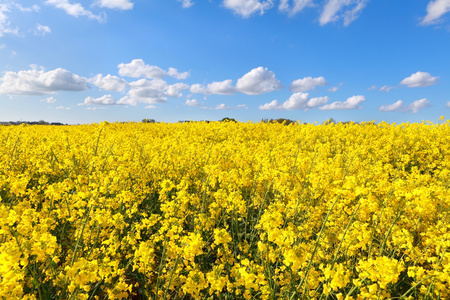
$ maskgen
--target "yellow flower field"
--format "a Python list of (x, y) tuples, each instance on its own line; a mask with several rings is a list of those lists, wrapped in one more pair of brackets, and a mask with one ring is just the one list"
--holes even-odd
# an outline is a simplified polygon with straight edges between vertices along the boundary
[(450, 299), (450, 123), (392, 124), (372, 124), (284, 125), (273, 123), (202, 122), (177, 124), (109, 123), (74, 126), (0, 126), (0, 299), (390, 299)]

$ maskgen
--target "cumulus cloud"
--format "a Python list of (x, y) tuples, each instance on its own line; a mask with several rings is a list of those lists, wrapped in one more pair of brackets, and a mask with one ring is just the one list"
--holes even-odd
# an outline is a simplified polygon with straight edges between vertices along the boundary
[(305, 77), (302, 79), (298, 79), (292, 82), (290, 86), (290, 90), (293, 92), (303, 92), (314, 89), (315, 87), (320, 86), (324, 86), (328, 84), (324, 77), (319, 77), (315, 78), (309, 77)]
[(0, 78), (1, 83), (0, 86), (0, 94), (21, 95), (41, 95), (55, 93), (59, 91), (83, 91), (88, 88), (87, 79), (79, 76), (61, 68), (46, 72), (42, 68), (38, 70), (36, 66), (32, 66), (31, 70), (15, 72), (6, 72), (2, 78)]
[(133, 3), (128, 0), (99, 0), (99, 6), (111, 9), (128, 10), (133, 8)]
[(116, 76), (113, 76), (109, 74), (105, 76), (100, 75), (102, 74), (97, 74), (97, 75), (89, 80), (90, 82), (99, 88), (103, 90), (112, 91), (116, 91), (120, 92), (125, 90), (128, 86), (128, 84), (125, 80), (120, 78)]
[(126, 96), (122, 98), (117, 102), (120, 104), (125, 104), (136, 105), (139, 103), (145, 103), (150, 104), (163, 103), (167, 101), (167, 96), (165, 92), (169, 85), (163, 80), (159, 79), (154, 79), (150, 81), (145, 79), (141, 79), (134, 82), (129, 83), (131, 88)]
[(279, 104), (277, 100), (274, 100), (269, 103), (263, 104), (265, 105), (260, 105), (259, 108), (261, 110), (280, 110), (282, 109), (282, 105)]
[(227, 109), (231, 109), (231, 107), (227, 107), (226, 105), (222, 103), (223, 104), (218, 104), (215, 108), (215, 109), (220, 110)]
[(402, 100), (398, 100), (398, 101), (392, 104), (386, 105), (384, 105), (378, 108), (379, 111), (389, 112), (394, 111), (400, 111), (404, 109), (403, 101)]
[(247, 18), (254, 14), (258, 14), (263, 15), (266, 10), (273, 8), (273, 0), (260, 1), (258, 0), (223, 0), (223, 6), (231, 10), (235, 13), (243, 17), (243, 18)]
[(236, 91), (235, 87), (232, 84), (232, 80), (228, 79), (223, 81), (210, 83), (206, 86), (199, 84), (193, 84), (191, 87), (190, 91), (193, 93), (198, 93), (207, 95), (211, 94), (228, 95), (233, 95)]
[(51, 31), (50, 27), (44, 25), (38, 24), (37, 24), (35, 29), (34, 31), (35, 35), (41, 35), (43, 36), (49, 33), (51, 33)]
[(347, 26), (357, 18), (358, 18), (362, 10), (365, 6), (368, 0), (328, 0), (324, 7), (319, 19), (320, 24), (322, 25), (342, 19), (344, 20), (343, 25)]
[(174, 98), (183, 96), (181, 92), (183, 90), (189, 89), (189, 85), (182, 83), (178, 83), (171, 85), (167, 84), (167, 82), (161, 79), (157, 79), (149, 80), (145, 79), (141, 79), (134, 82), (129, 83), (130, 90), (128, 91), (127, 95), (122, 98), (118, 101), (118, 104), (125, 104), (136, 105), (140, 103), (152, 104), (163, 103), (167, 101), (167, 97), (172, 97)]
[(290, 96), (290, 98), (285, 102), (280, 104), (277, 100), (273, 100), (272, 102), (259, 106), (259, 110), (301, 110), (301, 109), (305, 110), (311, 109), (318, 106), (323, 105), (328, 102), (329, 98), (327, 96), (321, 97), (309, 98), (309, 93), (297, 92)]
[(188, 85), (184, 83), (177, 83), (167, 87), (167, 91), (166, 92), (167, 96), (174, 98), (177, 98), (182, 96), (182, 95), (181, 91), (184, 90), (189, 89), (189, 85)]
[(398, 101), (392, 104), (388, 105), (384, 105), (378, 108), (379, 111), (389, 112), (394, 111), (399, 111), (416, 113), (423, 109), (424, 108), (430, 106), (429, 104), (429, 100), (427, 98), (423, 98), (415, 101), (410, 104), (411, 105), (405, 106), (402, 100), (398, 100)]
[(232, 85), (232, 80), (223, 80), (225, 81), (217, 82), (213, 82), (209, 84), (208, 83), (207, 89), (209, 93), (214, 94), (227, 95), (231, 95), (235, 93), (235, 89)]
[(266, 68), (259, 67), (252, 70), (237, 80), (236, 86), (236, 90), (242, 93), (250, 95), (258, 95), (270, 92), (277, 89), (281, 89), (281, 84), (279, 80), (277, 80), (274, 73)]
[(356, 95), (347, 99), (345, 102), (337, 101), (330, 104), (319, 107), (320, 110), (345, 110), (356, 109), (360, 108), (359, 104), (365, 101), (365, 96), (360, 95)]
[(417, 100), (415, 101), (408, 106), (406, 110), (412, 112), (412, 113), (416, 113), (423, 109), (424, 108), (430, 106), (429, 101), (427, 98), (421, 98), (423, 99)]
[(119, 104), (117, 102), (112, 95), (104, 95), (104, 96), (97, 98), (90, 97), (85, 98), (84, 102), (77, 105), (83, 106), (84, 105), (115, 105)]
[(181, 73), (175, 68), (170, 67), (167, 72), (167, 75), (173, 77), (177, 79), (185, 79), (189, 76), (189, 72), (181, 72)]
[(208, 94), (208, 91), (206, 86), (199, 84), (193, 84), (190, 89), (191, 92), (193, 93), (204, 94)]
[(190, 0), (177, 0), (177, 1), (182, 3), (182, 7), (184, 8), (188, 8), (191, 7), (194, 3)]
[(427, 8), (427, 14), (423, 19), (421, 23), (421, 24), (426, 25), (434, 24), (438, 22), (443, 15), (450, 11), (450, 0), (433, 0), (428, 3)]
[(187, 99), (185, 103), (186, 105), (191, 106), (195, 106), (199, 107), (203, 105), (195, 99)]
[(280, 11), (288, 13), (289, 16), (292, 16), (301, 11), (306, 7), (308, 6), (312, 6), (314, 1), (310, 0), (292, 0), (292, 6), (289, 4), (290, 0), (281, 0), (278, 8), (279, 8)]
[(51, 5), (57, 8), (62, 9), (68, 14), (75, 17), (84, 16), (86, 16), (91, 19), (94, 19), (101, 22), (105, 20), (105, 15), (96, 15), (91, 12), (92, 11), (87, 10), (79, 3), (77, 3), (73, 4), (68, 1), (70, 0), (46, 0), (45, 4), (50, 5)]
[(399, 83), (408, 87), (424, 87), (434, 85), (438, 82), (439, 77), (435, 77), (431, 76), (428, 72), (421, 72), (419, 71), (404, 79)]
[(119, 71), (119, 75), (131, 77), (136, 78), (143, 77), (153, 79), (160, 79), (166, 76), (170, 76), (179, 79), (185, 79), (189, 76), (189, 72), (184, 72), (180, 73), (176, 68), (170, 68), (166, 71), (156, 66), (148, 65), (141, 59), (133, 59), (130, 63), (126, 64), (122, 63), (118, 65)]

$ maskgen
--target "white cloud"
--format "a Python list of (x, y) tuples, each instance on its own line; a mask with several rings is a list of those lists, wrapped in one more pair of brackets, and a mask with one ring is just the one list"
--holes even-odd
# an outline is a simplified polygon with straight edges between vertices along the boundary
[(279, 104), (277, 100), (274, 100), (269, 103), (263, 104), (265, 105), (260, 105), (259, 108), (261, 110), (280, 110), (282, 106), (282, 105)]
[(231, 107), (226, 105), (222, 103), (223, 104), (218, 104), (215, 108), (216, 110), (233, 109), (237, 109), (242, 108), (246, 109), (248, 108), (247, 105), (243, 104), (238, 105), (235, 107)]
[(19, 4), (16, 3), (15, 6), (22, 12), (38, 12), (40, 9), (41, 8), (37, 5), (33, 5), (30, 7), (24, 7)]
[(395, 87), (392, 87), (385, 85), (383, 86), (379, 89), (379, 91), (383, 91), (388, 92), (393, 89), (395, 89)]
[(226, 105), (222, 103), (223, 104), (218, 104), (215, 108), (215, 109), (220, 110), (227, 109), (231, 109), (231, 107), (227, 107)]
[(187, 99), (185, 103), (186, 105), (191, 106), (196, 106), (198, 107), (203, 105), (195, 99)]
[(4, 76), (0, 80), (1, 81), (0, 88), (0, 94), (33, 95), (41, 95), (54, 93), (60, 91), (83, 91), (88, 88), (87, 79), (79, 76), (61, 68), (46, 72), (41, 68), (39, 71), (36, 66), (32, 66), (31, 70), (15, 72), (6, 72)]
[(373, 85), (367, 89), (369, 91), (377, 89), (377, 86), (375, 85)]
[(449, 100), (446, 104), (446, 106), (450, 108), (450, 102)]
[(58, 101), (53, 97), (48, 97), (45, 99), (41, 100), (41, 101), (49, 103), (55, 103)]
[(133, 3), (128, 0), (99, 0), (99, 6), (111, 9), (128, 10), (133, 8)]
[(6, 48), (6, 45), (4, 44), (0, 44), (0, 50)]
[(289, 4), (290, 0), (281, 0), (278, 8), (279, 8), (280, 11), (288, 13), (289, 16), (292, 16), (301, 11), (308, 6), (312, 6), (313, 2), (312, 0), (292, 0), (293, 3), (292, 8)]
[(68, 14), (75, 17), (84, 16), (86, 16), (91, 19), (94, 19), (101, 22), (105, 20), (105, 15), (96, 15), (91, 12), (90, 11), (85, 9), (80, 3), (71, 4), (68, 0), (46, 0), (45, 4), (51, 5), (57, 8), (62, 9)]
[(37, 24), (35, 29), (34, 31), (35, 35), (41, 35), (43, 36), (49, 33), (51, 33), (51, 31), (50, 27), (39, 24)]
[(128, 95), (122, 98), (117, 102), (120, 104), (125, 104), (136, 105), (139, 103), (145, 103), (150, 104), (163, 103), (167, 101), (167, 96), (165, 92), (169, 85), (163, 80), (159, 79), (154, 79), (150, 81), (145, 79), (141, 79), (134, 82), (129, 83), (131, 88), (128, 92)]
[(290, 97), (287, 101), (282, 104), (282, 109), (291, 110), (301, 109), (305, 108), (306, 105), (309, 98), (309, 94), (307, 93), (297, 92), (290, 96)]
[(267, 68), (259, 67), (252, 70), (237, 80), (236, 86), (236, 90), (242, 93), (250, 95), (258, 95), (270, 92), (276, 89), (281, 89), (281, 83), (275, 78), (275, 74), (271, 71), (270, 72)]
[(10, 12), (9, 5), (5, 4), (0, 4), (0, 37), (4, 36), (4, 34), (18, 34), (18, 30), (17, 26), (16, 28), (11, 27), (7, 14), (8, 13)]
[(309, 108), (313, 108), (322, 105), (326, 104), (329, 100), (329, 97), (327, 96), (323, 97), (318, 97), (312, 98), (307, 102), (306, 107)]
[(228, 95), (233, 95), (236, 91), (235, 87), (233, 87), (232, 82), (233, 81), (229, 79), (219, 82), (214, 82), (210, 83), (206, 86), (199, 84), (193, 84), (190, 89), (192, 93), (198, 93), (207, 95), (211, 94)]
[(177, 79), (185, 79), (189, 76), (189, 72), (183, 72), (181, 73), (175, 68), (170, 67), (166, 73), (168, 74), (166, 75), (173, 77)]
[(263, 15), (265, 11), (273, 7), (273, 0), (260, 1), (258, 0), (223, 0), (223, 6), (233, 11), (237, 14), (242, 16), (243, 18), (247, 18), (256, 13)]
[(423, 19), (421, 23), (421, 24), (426, 25), (434, 24), (438, 22), (441, 17), (445, 14), (450, 11), (450, 0), (433, 0), (428, 3), (427, 8), (427, 14)]
[(305, 110), (311, 109), (318, 106), (323, 105), (328, 102), (329, 98), (325, 96), (323, 97), (309, 98), (309, 93), (298, 92), (291, 95), (289, 99), (285, 102), (281, 104), (276, 100), (273, 100), (272, 102), (259, 106), (259, 110), (301, 110), (301, 109)]
[(168, 92), (166, 92), (169, 97), (178, 98), (176, 97), (181, 97), (182, 95), (181, 91), (184, 90), (189, 89), (189, 85), (188, 85), (184, 83), (178, 83), (168, 86), (167, 91)]
[(71, 107), (59, 106), (55, 108), (58, 110), (71, 110), (72, 108)]
[(207, 89), (210, 94), (230, 95), (231, 95), (235, 93), (235, 89), (232, 85), (232, 80), (225, 80), (221, 82), (213, 82), (209, 84), (208, 83)]
[(360, 108), (359, 104), (365, 101), (365, 96), (360, 95), (356, 95), (347, 99), (345, 102), (337, 101), (330, 104), (319, 107), (320, 110), (345, 110), (356, 109)]
[(90, 97), (85, 98), (84, 102), (77, 105), (115, 105), (119, 104), (117, 102), (112, 95), (104, 95), (104, 96), (97, 98)]
[(179, 73), (177, 69), (173, 68), (169, 68), (167, 72), (156, 66), (147, 65), (142, 59), (133, 59), (130, 63), (126, 64), (122, 63), (118, 65), (119, 71), (119, 75), (131, 77), (136, 78), (143, 77), (153, 79), (160, 79), (166, 76), (171, 76), (178, 79), (184, 79), (190, 76), (188, 72)]
[(405, 85), (409, 87), (423, 87), (430, 86), (436, 84), (439, 78), (440, 77), (432, 77), (429, 73), (425, 72), (421, 72), (419, 71), (404, 79), (400, 82), (400, 84)]
[[(357, 18), (358, 18), (362, 10), (365, 6), (368, 0), (328, 0), (324, 7), (319, 20), (320, 24), (322, 25), (342, 19), (344, 20), (344, 26), (347, 26)], [(348, 9), (343, 12), (339, 14), (340, 11), (348, 7)]]
[(141, 79), (134, 82), (129, 83), (130, 90), (129, 90), (127, 95), (119, 100), (117, 103), (120, 104), (125, 104), (136, 105), (139, 103), (145, 103), (150, 104), (163, 103), (167, 101), (167, 97), (182, 97), (181, 90), (189, 89), (189, 85), (182, 83), (177, 83), (172, 85), (168, 85), (164, 80), (160, 79), (146, 80), (148, 79)]
[(93, 111), (100, 110), (104, 110), (107, 108), (103, 106), (104, 107), (100, 106), (90, 106), (86, 107), (87, 110), (91, 110)]
[(421, 98), (423, 99), (417, 100), (415, 101), (408, 106), (406, 110), (412, 112), (412, 113), (416, 113), (420, 111), (422, 109), (431, 105), (429, 105), (429, 100), (425, 98)]
[(342, 82), (337, 85), (339, 86), (332, 87), (326, 90), (329, 92), (335, 92), (339, 90), (340, 88), (344, 83), (345, 82)]
[(191, 7), (194, 3), (190, 0), (177, 0), (177, 1), (182, 3), (182, 7), (184, 8), (188, 8)]
[(324, 86), (328, 84), (325, 79), (324, 77), (319, 77), (315, 78), (309, 77), (305, 77), (302, 79), (298, 79), (292, 82), (290, 86), (290, 90), (293, 92), (303, 92), (314, 89), (317, 86)]
[(124, 80), (116, 76), (113, 76), (109, 74), (103, 77), (101, 74), (97, 74), (97, 75), (89, 80), (91, 83), (103, 90), (112, 91), (116, 91), (120, 92), (125, 90), (128, 86), (128, 83)]
[(146, 65), (142, 59), (133, 59), (130, 63), (126, 64), (122, 63), (118, 65), (119, 70), (118, 75), (131, 77), (136, 78), (142, 77), (151, 78), (162, 78), (166, 76), (166, 72), (159, 67), (155, 66)]
[(190, 89), (191, 92), (193, 93), (204, 94), (208, 94), (208, 91), (206, 86), (199, 84), (193, 84)]
[(415, 101), (410, 104), (411, 105), (405, 106), (402, 101), (403, 100), (398, 100), (398, 101), (392, 104), (388, 105), (384, 105), (378, 108), (379, 111), (389, 112), (394, 111), (403, 111), (415, 113), (419, 112), (422, 109), (429, 106), (429, 100), (425, 98), (423, 98)]
[(404, 106), (402, 100), (398, 100), (398, 101), (392, 104), (386, 105), (384, 105), (378, 108), (379, 111), (389, 112), (394, 111), (400, 111), (404, 109)]
[(335, 86), (336, 87), (332, 87), (326, 90), (329, 92), (335, 92), (339, 90), (339, 87)]

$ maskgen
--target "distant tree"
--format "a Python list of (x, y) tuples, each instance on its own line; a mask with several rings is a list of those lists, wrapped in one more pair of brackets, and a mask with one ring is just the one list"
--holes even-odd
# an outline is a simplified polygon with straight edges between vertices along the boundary
[(157, 122), (153, 119), (148, 119), (146, 118), (141, 121), (144, 123), (154, 123)]
[(337, 122), (332, 118), (331, 118), (327, 120), (322, 123), (323, 125), (330, 124), (334, 124)]
[(296, 122), (296, 121), (289, 119), (281, 118), (277, 118), (279, 119), (271, 119), (270, 122), (274, 122), (286, 125), (295, 124)]
[(233, 118), (230, 118), (226, 117), (222, 119), (221, 118), (220, 122), (237, 122), (237, 120)]

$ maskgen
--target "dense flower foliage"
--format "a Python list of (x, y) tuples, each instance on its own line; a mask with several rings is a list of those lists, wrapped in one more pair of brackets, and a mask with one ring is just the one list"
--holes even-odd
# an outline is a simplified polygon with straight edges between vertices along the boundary
[(173, 124), (104, 123), (98, 124), (60, 127), (24, 125), (0, 129), (0, 299), (321, 299), (450, 298), (450, 123), (392, 124), (299, 124), (212, 122)]

